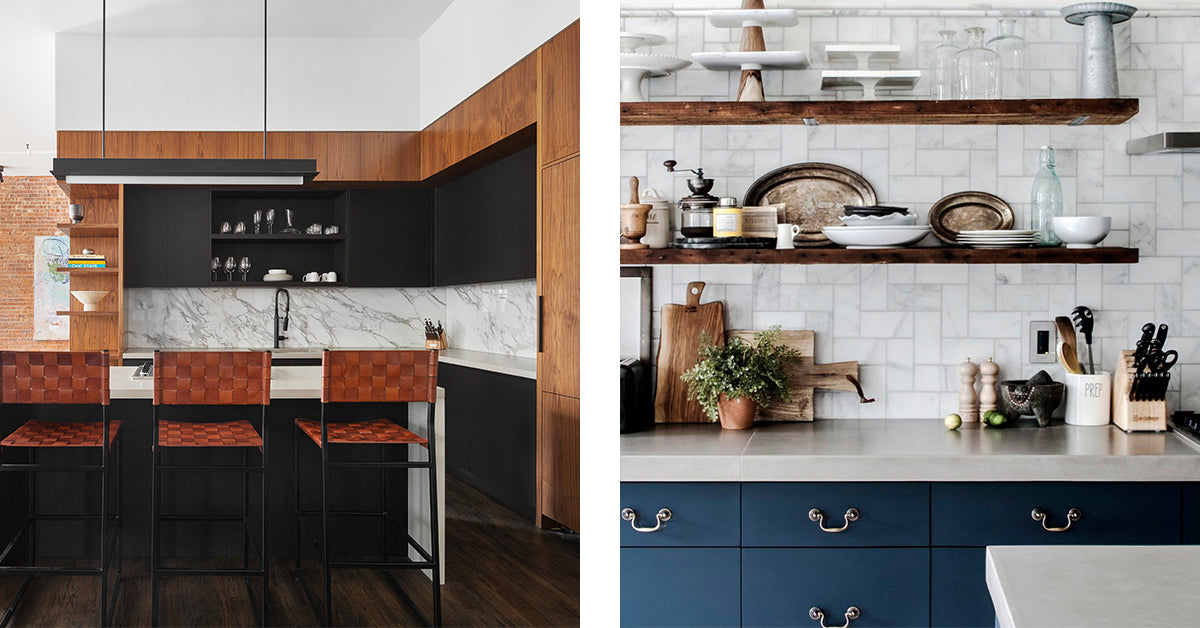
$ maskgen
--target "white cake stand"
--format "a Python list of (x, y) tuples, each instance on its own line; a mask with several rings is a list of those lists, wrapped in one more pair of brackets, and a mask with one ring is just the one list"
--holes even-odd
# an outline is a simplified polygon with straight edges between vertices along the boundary
[(794, 51), (725, 51), (723, 52), (700, 52), (692, 54), (693, 59), (707, 69), (718, 71), (745, 70), (781, 69), (803, 69), (809, 66), (808, 56), (804, 52)]
[(641, 86), (644, 79), (668, 76), (691, 65), (690, 60), (662, 55), (639, 54), (633, 53), (620, 53), (621, 102), (645, 102), (646, 98), (642, 91)]
[(663, 36), (655, 34), (620, 32), (620, 47), (622, 53), (633, 53), (640, 48), (661, 45), (667, 42), (667, 38)]

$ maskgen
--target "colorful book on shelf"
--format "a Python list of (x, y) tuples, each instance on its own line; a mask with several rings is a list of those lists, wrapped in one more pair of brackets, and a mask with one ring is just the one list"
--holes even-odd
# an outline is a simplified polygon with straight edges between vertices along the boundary
[(106, 262), (104, 259), (94, 260), (77, 260), (69, 259), (67, 267), (70, 268), (102, 268), (106, 267)]

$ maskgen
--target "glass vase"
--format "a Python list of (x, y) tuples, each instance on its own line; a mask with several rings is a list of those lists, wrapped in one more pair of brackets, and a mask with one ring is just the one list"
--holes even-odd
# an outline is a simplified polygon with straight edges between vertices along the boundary
[(955, 72), (952, 94), (955, 99), (994, 99), (999, 97), (999, 60), (996, 52), (986, 47), (983, 38), (986, 29), (979, 27), (966, 28), (967, 46), (953, 55)]
[(943, 30), (938, 32), (942, 40), (932, 49), (933, 63), (931, 71), (930, 94), (931, 98), (937, 100), (944, 100), (952, 98), (952, 87), (955, 75), (953, 56), (960, 48), (953, 41), (956, 31), (952, 30)]
[(1037, 230), (1037, 238), (1040, 244), (1049, 245), (1057, 245), (1061, 242), (1054, 232), (1052, 226), (1052, 218), (1063, 215), (1063, 193), (1061, 183), (1055, 171), (1055, 159), (1053, 147), (1042, 146), (1039, 155), (1039, 170), (1034, 180), (1031, 195), (1031, 229)]
[(1026, 46), (1025, 39), (1015, 34), (1016, 18), (1001, 18), (999, 22), (999, 34), (987, 41), (988, 46), (996, 52), (999, 60), (1000, 84), (999, 97), (1012, 99), (1025, 98), (1029, 96), (1028, 74), (1025, 66)]

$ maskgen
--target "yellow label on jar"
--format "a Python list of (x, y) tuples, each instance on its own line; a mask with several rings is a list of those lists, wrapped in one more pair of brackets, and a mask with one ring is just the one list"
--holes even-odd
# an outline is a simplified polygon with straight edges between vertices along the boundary
[(713, 209), (713, 233), (714, 237), (740, 237), (743, 235), (742, 208), (738, 207), (718, 207)]

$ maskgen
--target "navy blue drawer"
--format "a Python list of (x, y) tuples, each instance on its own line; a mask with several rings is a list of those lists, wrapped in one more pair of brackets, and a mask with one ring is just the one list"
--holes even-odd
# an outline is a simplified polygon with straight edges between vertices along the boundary
[(933, 548), (931, 557), (932, 567), (931, 626), (951, 628), (992, 628), (995, 624), (995, 612), (986, 581), (986, 547), (956, 547), (952, 548)]
[[(941, 483), (932, 485), (932, 540), (934, 546), (981, 546), (1003, 544), (1172, 544), (1180, 543), (1180, 485), (1175, 483), (1042, 483), (1027, 482), (995, 484), (963, 483)], [(1081, 516), (1066, 532), (1049, 532), (1043, 526), (1062, 527), (1068, 524), (1068, 511), (1074, 507), (1080, 510)], [(1035, 521), (1031, 515), (1035, 508), (1042, 508), (1048, 516), (1044, 522)]]
[(726, 547), (738, 547), (740, 538), (739, 519), (739, 503), (740, 485), (735, 483), (621, 483), (621, 508), (635, 510), (637, 527), (652, 528), (656, 523), (656, 515), (663, 507), (671, 510), (671, 516), (656, 532), (636, 532), (630, 522), (619, 517), (621, 546), (662, 547), (691, 546)]
[(1183, 486), (1182, 511), (1182, 544), (1200, 544), (1200, 483), (1188, 483)]
[[(746, 483), (742, 489), (742, 545), (750, 546), (929, 546), (929, 484), (849, 483)], [(850, 508), (856, 509), (859, 517), (843, 531), (835, 533), (824, 531), (820, 527), (837, 528), (847, 524), (845, 517)], [(810, 519), (809, 512), (818, 508), (823, 516), (820, 524)]]
[(735, 548), (626, 548), (621, 550), (621, 625), (628, 627), (640, 626), (655, 627), (727, 627), (740, 625), (740, 589), (739, 550)]
[(826, 626), (840, 626), (844, 624), (843, 614), (853, 605), (862, 614), (850, 624), (856, 628), (874, 626), (923, 626), (929, 623), (930, 554), (928, 549), (906, 548), (751, 548), (742, 550), (742, 625), (747, 627), (768, 626), (817, 626), (808, 614), (811, 608), (818, 607), (826, 613)]

